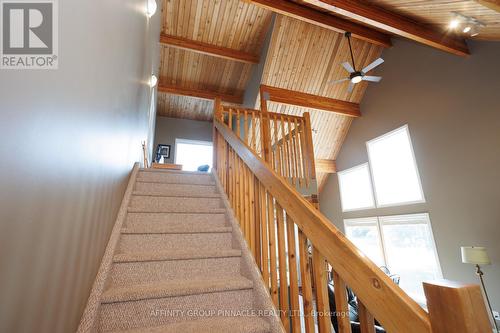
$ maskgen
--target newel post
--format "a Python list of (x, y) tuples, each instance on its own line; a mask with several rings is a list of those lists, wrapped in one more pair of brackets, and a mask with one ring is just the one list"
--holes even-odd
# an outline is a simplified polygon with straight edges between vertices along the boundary
[(267, 102), (269, 98), (268, 93), (261, 84), (260, 89), (260, 96), (262, 119), (262, 134), (261, 136), (263, 153), (263, 157), (266, 162), (270, 163), (271, 159), (271, 142), (270, 121), (269, 114), (267, 108)]
[(217, 170), (217, 155), (219, 147), (217, 140), (218, 135), (217, 134), (217, 130), (215, 126), (216, 122), (220, 119), (222, 108), (221, 99), (217, 97), (214, 101), (213, 120), (213, 161), (212, 168), (213, 170)]
[(452, 332), (469, 333), (481, 333), (492, 332), (492, 328), (490, 322), (486, 309), (485, 303), (479, 285), (462, 283), (446, 280), (439, 280), (441, 281), (423, 282), (432, 330), (432, 333), (448, 333)]

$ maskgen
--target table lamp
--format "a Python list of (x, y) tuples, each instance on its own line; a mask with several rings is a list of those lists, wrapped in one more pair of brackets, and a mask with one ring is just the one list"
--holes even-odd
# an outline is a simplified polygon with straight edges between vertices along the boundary
[(462, 262), (468, 264), (472, 264), (476, 265), (476, 274), (479, 276), (484, 293), (485, 294), (488, 306), (497, 332), (499, 332), (498, 328), (489, 299), (485, 286), (483, 279), (484, 272), (481, 270), (480, 265), (490, 265), (491, 263), (490, 259), (486, 251), (485, 247), (466, 246), (462, 246), (461, 248)]

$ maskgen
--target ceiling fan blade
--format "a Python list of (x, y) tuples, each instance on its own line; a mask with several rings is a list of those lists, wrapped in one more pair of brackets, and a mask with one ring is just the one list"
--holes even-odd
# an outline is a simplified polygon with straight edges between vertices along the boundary
[(355, 85), (353, 82), (350, 82), (348, 89), (348, 93), (352, 93), (353, 90)]
[(381, 58), (379, 58), (367, 66), (361, 71), (364, 73), (366, 73), (383, 63), (385, 61)]
[(382, 78), (383, 77), (377, 76), (364, 76), (363, 75), (362, 80), (366, 81), (375, 82), (380, 82)]
[(349, 62), (346, 62), (342, 63), (342, 66), (350, 73), (354, 73), (355, 71), (351, 64)]
[(345, 78), (343, 79), (337, 80), (333, 81), (333, 80), (328, 82), (328, 84), (336, 84), (344, 82), (350, 79), (346, 78)]

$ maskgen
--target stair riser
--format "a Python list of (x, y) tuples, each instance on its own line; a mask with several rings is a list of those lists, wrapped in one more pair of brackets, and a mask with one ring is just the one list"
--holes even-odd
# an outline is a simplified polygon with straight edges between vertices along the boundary
[[(136, 327), (157, 326), (181, 321), (201, 319), (206, 318), (212, 311), (227, 310), (252, 310), (253, 302), (252, 289), (244, 290), (221, 292), (175, 297), (142, 300), (138, 301), (102, 304), (99, 321), (99, 331), (105, 331), (131, 329)], [(173, 315), (170, 311), (174, 310), (178, 311), (179, 315)], [(184, 315), (179, 314), (183, 311)]]
[(179, 184), (172, 184), (150, 183), (137, 182), (135, 186), (135, 192), (146, 195), (154, 195), (177, 196), (212, 196), (217, 195), (217, 191), (215, 186), (201, 185)]
[(201, 184), (214, 185), (214, 181), (211, 175), (203, 175), (175, 173), (145, 172), (140, 172), (137, 179), (138, 181), (167, 183), (180, 184)]
[(162, 197), (140, 196), (133, 196), (129, 206), (132, 211), (153, 212), (205, 212), (210, 210), (222, 208), (222, 201), (218, 198), (194, 198), (172, 197)]
[(110, 277), (110, 287), (165, 281), (176, 279), (191, 279), (197, 277), (209, 278), (216, 277), (224, 278), (238, 276), (240, 273), (240, 257), (229, 257), (227, 258), (212, 258), (200, 259), (178, 260), (143, 262), (117, 263), (113, 264)]
[(187, 228), (206, 227), (223, 227), (227, 225), (225, 214), (179, 214), (157, 213), (128, 213), (125, 225), (126, 228), (139, 227), (146, 227), (157, 228), (165, 226), (166, 227), (183, 227)]
[(196, 248), (197, 250), (210, 249), (231, 249), (231, 233), (201, 233), (199, 234), (122, 234), (118, 247), (118, 253), (145, 252), (155, 252), (184, 249), (191, 249)]

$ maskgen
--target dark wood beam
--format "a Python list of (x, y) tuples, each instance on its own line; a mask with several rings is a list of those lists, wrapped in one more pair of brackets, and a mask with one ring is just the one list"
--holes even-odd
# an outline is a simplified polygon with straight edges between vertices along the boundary
[(160, 43), (166, 46), (195, 52), (207, 55), (213, 56), (230, 60), (253, 64), (259, 63), (259, 56), (251, 54), (246, 52), (219, 46), (175, 36), (173, 36), (162, 33), (160, 36)]
[(336, 162), (335, 160), (320, 159), (317, 159), (315, 160), (316, 172), (319, 173), (337, 173)]
[(345, 19), (328, 14), (300, 4), (285, 0), (244, 0), (274, 12), (303, 21), (342, 33), (349, 31), (352, 33), (353, 37), (367, 41), (371, 43), (387, 47), (392, 46), (390, 36), (381, 32)]
[(357, 117), (361, 116), (359, 104), (336, 99), (300, 92), (263, 85), (261, 85), (261, 92), (266, 96), (261, 96), (270, 101), (285, 104), (309, 108), (331, 112), (352, 117)]
[(489, 8), (498, 12), (500, 12), (500, 0), (474, 0), (478, 3), (484, 6), (485, 7)]
[(318, 0), (322, 3), (321, 8), (327, 9), (331, 12), (374, 27), (396, 35), (404, 37), (435, 48), (460, 56), (465, 56), (470, 54), (464, 39), (457, 37), (448, 35), (418, 23), (406, 17), (386, 10), (382, 8), (359, 1), (347, 0)]
[(234, 95), (217, 92), (177, 86), (168, 84), (160, 80), (158, 87), (158, 92), (191, 97), (202, 99), (211, 100), (218, 98), (225, 102), (237, 104), (242, 104), (243, 100), (243, 95)]

